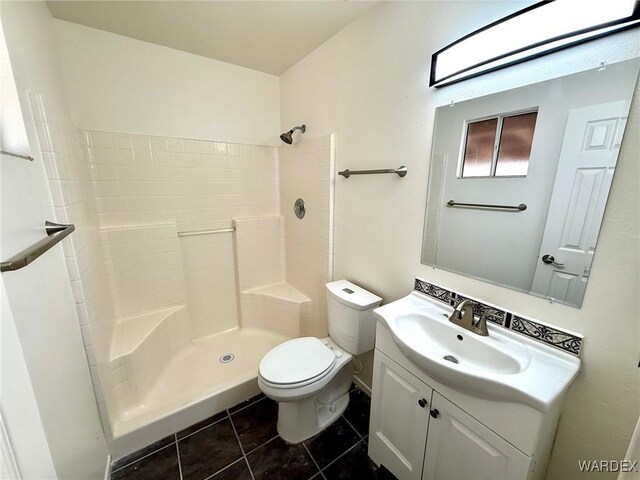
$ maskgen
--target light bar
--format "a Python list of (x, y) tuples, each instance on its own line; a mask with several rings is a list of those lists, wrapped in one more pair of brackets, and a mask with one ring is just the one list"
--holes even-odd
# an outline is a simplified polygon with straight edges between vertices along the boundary
[(431, 63), (430, 86), (440, 87), (519, 63), (626, 29), (640, 25), (640, 3), (633, 0), (546, 0), (514, 13), (465, 36), (433, 54)]

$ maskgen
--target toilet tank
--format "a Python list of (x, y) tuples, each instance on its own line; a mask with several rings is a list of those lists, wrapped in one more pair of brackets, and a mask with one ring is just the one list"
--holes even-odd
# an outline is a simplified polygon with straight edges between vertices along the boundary
[(375, 308), (379, 306), (383, 299), (354, 284), (345, 280), (339, 280), (326, 284), (327, 292), (327, 303), (329, 334), (332, 340), (342, 348), (353, 354), (358, 355), (373, 349), (375, 340), (376, 321), (372, 313)]

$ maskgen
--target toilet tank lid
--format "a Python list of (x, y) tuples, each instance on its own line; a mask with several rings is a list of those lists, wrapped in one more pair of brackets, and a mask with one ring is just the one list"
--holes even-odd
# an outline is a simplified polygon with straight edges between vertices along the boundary
[(346, 280), (340, 280), (328, 283), (327, 282), (326, 287), (330, 296), (342, 303), (358, 310), (365, 310), (377, 306), (381, 303), (382, 299), (370, 292)]

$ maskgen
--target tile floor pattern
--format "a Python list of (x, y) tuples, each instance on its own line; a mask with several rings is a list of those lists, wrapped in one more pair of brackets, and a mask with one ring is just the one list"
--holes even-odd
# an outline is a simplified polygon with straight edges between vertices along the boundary
[(111, 480), (172, 480), (256, 480), (264, 478), (294, 480), (314, 479), (319, 480), (349, 479), (368, 480), (389, 480), (394, 478), (385, 468), (377, 468), (367, 455), (367, 444), (369, 421), (370, 397), (352, 384), (349, 406), (343, 415), (326, 430), (300, 444), (294, 445), (285, 443), (276, 432), (277, 412), (277, 403), (261, 395), (257, 396), (114, 462), (112, 469)]

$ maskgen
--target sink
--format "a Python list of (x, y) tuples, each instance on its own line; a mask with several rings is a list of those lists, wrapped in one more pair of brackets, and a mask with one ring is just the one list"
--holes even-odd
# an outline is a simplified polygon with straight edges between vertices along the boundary
[(548, 411), (556, 400), (562, 396), (579, 371), (580, 360), (576, 357), (493, 324), (488, 324), (489, 336), (480, 336), (452, 323), (448, 319), (454, 309), (415, 291), (405, 297), (373, 311), (379, 321), (390, 330), (393, 339), (401, 351), (419, 368), (435, 380), (464, 393), (479, 397), (527, 404), (543, 412)]
[[(417, 350), (423, 350), (429, 353), (429, 357), (442, 358), (457, 364), (459, 369), (469, 368), (481, 371), (509, 374), (515, 374), (525, 369), (530, 359), (529, 352), (521, 346), (497, 337), (482, 337), (467, 331), (461, 332), (461, 328), (450, 322), (434, 321), (428, 315), (414, 314), (402, 314), (397, 317), (395, 322), (398, 338), (401, 342)], [(443, 318), (447, 318), (448, 314), (442, 313)]]

